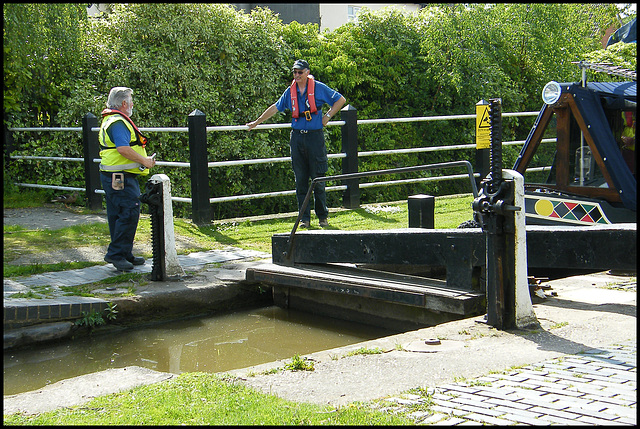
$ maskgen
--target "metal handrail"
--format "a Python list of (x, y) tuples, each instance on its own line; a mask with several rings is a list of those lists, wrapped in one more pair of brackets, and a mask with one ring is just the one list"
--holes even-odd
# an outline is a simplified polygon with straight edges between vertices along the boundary
[[(446, 150), (462, 150), (476, 148), (475, 143), (458, 145), (412, 148), (369, 151), (358, 152), (358, 157), (428, 152)], [(471, 119), (475, 118), (475, 114), (461, 115), (372, 119), (361, 119), (356, 121), (358, 125), (380, 124), (408, 122)], [(290, 157), (269, 158), (222, 161), (215, 161), (206, 163), (208, 168), (287, 162), (291, 161)], [(280, 191), (237, 196), (215, 197), (209, 199), (210, 204), (234, 200), (260, 198), (292, 194), (296, 191)], [(10, 155), (10, 159), (83, 162), (84, 158)], [(82, 127), (62, 127), (58, 128), (50, 127), (9, 127), (9, 131), (68, 131), (82, 132)], [(139, 130), (146, 132), (188, 132), (188, 127), (143, 127)], [(231, 126), (214, 126), (206, 127), (206, 132), (223, 131), (236, 131), (249, 129), (246, 125), (235, 125)], [(156, 165), (161, 167), (191, 168), (190, 162), (165, 161), (157, 161)], [(19, 186), (64, 190), (78, 190), (85, 191), (85, 189), (67, 187), (52, 185), (41, 185), (18, 183)], [(282, 124), (262, 124), (255, 127), (255, 129), (267, 129), (290, 128), (292, 124), (286, 123)], [(535, 116), (539, 112), (512, 112), (503, 114), (503, 116)], [(171, 196), (172, 201), (188, 203), (192, 203), (192, 198)], [(346, 153), (326, 154), (329, 159), (346, 158)], [(345, 125), (345, 121), (329, 121), (328, 126), (338, 126)], [(361, 187), (383, 185), (387, 182), (361, 184)], [(328, 191), (343, 190), (345, 186), (335, 186), (327, 188)], [(504, 145), (515, 145), (523, 143), (524, 141), (503, 142)], [(408, 183), (424, 180), (423, 178), (403, 182)], [(93, 159), (92, 163), (99, 163), (101, 159)], [(95, 193), (105, 193), (100, 189), (95, 189)], [(440, 179), (457, 178), (454, 176), (447, 176)], [(554, 141), (556, 139), (544, 139), (543, 142)], [(100, 128), (93, 127), (90, 131), (98, 131)]]
[(395, 174), (455, 167), (458, 166), (466, 166), (474, 197), (478, 197), (478, 193), (477, 186), (475, 182), (473, 168), (470, 162), (465, 160), (453, 161), (441, 163), (417, 166), (363, 172), (343, 174), (342, 175), (318, 177), (313, 179), (300, 209), (289, 238), (289, 246), (284, 259), (291, 259), (295, 233), (300, 222), (302, 216), (307, 207), (316, 184), (332, 180), (342, 180), (357, 179), (366, 177)]

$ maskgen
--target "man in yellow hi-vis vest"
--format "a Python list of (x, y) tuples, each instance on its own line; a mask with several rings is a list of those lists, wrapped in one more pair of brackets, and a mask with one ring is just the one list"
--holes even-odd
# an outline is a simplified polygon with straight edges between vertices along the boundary
[(107, 108), (102, 113), (103, 119), (99, 132), (100, 155), (101, 159), (100, 170), (101, 183), (106, 196), (107, 215), (111, 240), (104, 260), (114, 265), (116, 269), (123, 271), (133, 269), (133, 265), (141, 265), (145, 263), (144, 258), (134, 256), (132, 252), (134, 239), (140, 215), (140, 186), (137, 177), (150, 174), (148, 169), (155, 165), (154, 157), (148, 157), (145, 148), (147, 140), (138, 129), (130, 118), (133, 112), (132, 89), (124, 87), (115, 87), (110, 90), (107, 102)]
[(622, 111), (623, 127), (621, 138), (622, 147), (621, 148), (622, 154), (625, 161), (634, 175), (636, 174), (635, 155), (635, 131), (636, 125), (635, 112), (631, 111)]

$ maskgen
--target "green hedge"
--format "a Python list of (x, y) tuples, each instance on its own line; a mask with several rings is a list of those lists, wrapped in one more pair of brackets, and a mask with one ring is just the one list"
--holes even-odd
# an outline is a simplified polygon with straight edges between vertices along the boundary
[[(316, 24), (283, 23), (271, 10), (258, 8), (246, 14), (227, 4), (113, 4), (113, 13), (90, 19), (80, 13), (85, 5), (5, 5), (5, 124), (9, 126), (79, 126), (87, 111), (99, 116), (111, 86), (131, 86), (134, 90), (134, 119), (140, 127), (185, 127), (189, 113), (198, 109), (207, 115), (207, 125), (239, 125), (253, 120), (282, 94), (291, 81), (290, 64), (299, 57), (308, 60), (317, 79), (340, 91), (363, 119), (474, 113), (477, 100), (501, 97), (504, 112), (539, 110), (541, 89), (548, 80), (579, 80), (579, 69), (570, 63), (599, 48), (601, 34), (613, 21), (616, 11), (613, 5), (555, 4), (431, 5), (414, 14), (404, 14), (394, 9), (362, 10), (356, 23), (348, 23), (331, 32), (320, 33)], [(470, 119), (444, 122), (365, 125), (359, 127), (359, 151), (474, 143), (474, 125)], [(288, 130), (208, 132), (208, 161), (289, 156)], [(211, 169), (212, 197), (294, 189), (293, 173), (288, 163)], [(15, 162), (7, 172), (14, 181), (83, 186), (82, 165), (47, 162)], [(13, 133), (17, 144), (29, 155), (83, 156), (79, 133)], [(465, 180), (430, 184), (370, 188), (362, 191), (362, 202), (404, 199), (409, 193), (426, 192), (436, 195), (469, 191)], [(473, 158), (473, 150), (360, 158), (361, 171)], [(295, 197), (281, 197), (214, 205), (215, 218), (296, 210)], [(187, 161), (189, 157), (187, 133), (150, 133), (150, 148), (161, 161)], [(171, 177), (174, 196), (190, 196), (189, 169), (157, 168)], [(505, 119), (504, 140), (525, 138), (534, 119)], [(340, 127), (325, 129), (329, 153), (341, 151)], [(190, 204), (176, 204), (176, 215), (189, 217)], [(331, 160), (329, 174), (341, 174), (340, 160)], [(505, 149), (505, 166), (514, 161), (518, 151)], [(288, 123), (289, 113), (275, 115), (270, 122)], [(329, 193), (330, 206), (340, 206), (340, 194)], [(33, 46), (20, 43), (33, 31)], [(42, 87), (28, 85), (37, 76)]]

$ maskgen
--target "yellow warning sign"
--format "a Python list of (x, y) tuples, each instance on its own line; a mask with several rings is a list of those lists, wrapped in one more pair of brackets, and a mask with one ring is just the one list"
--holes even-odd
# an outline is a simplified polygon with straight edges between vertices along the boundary
[(489, 113), (489, 103), (484, 100), (480, 100), (476, 105), (476, 149), (486, 149), (490, 148), (491, 140), (491, 123)]

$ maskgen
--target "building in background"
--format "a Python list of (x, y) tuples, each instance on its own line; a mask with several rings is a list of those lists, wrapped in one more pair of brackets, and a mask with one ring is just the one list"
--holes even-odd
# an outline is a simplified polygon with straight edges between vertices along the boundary
[[(312, 23), (318, 25), (320, 32), (334, 30), (347, 22), (357, 20), (357, 15), (360, 10), (365, 7), (372, 10), (376, 10), (391, 6), (407, 12), (414, 12), (425, 6), (425, 3), (229, 3), (238, 10), (242, 10), (246, 13), (257, 7), (268, 8), (278, 15), (285, 25), (295, 21), (303, 24)], [(87, 10), (88, 16), (94, 16), (100, 13), (111, 13), (110, 4), (106, 3), (88, 4)]]
[(268, 8), (279, 15), (279, 18), (286, 24), (296, 21), (303, 24), (308, 23), (317, 24), (321, 33), (326, 30), (331, 31), (350, 21), (357, 21), (357, 14), (363, 8), (367, 8), (373, 10), (377, 10), (390, 6), (410, 13), (418, 10), (424, 6), (424, 3), (231, 3), (236, 9), (248, 12), (257, 6)]
[(110, 4), (101, 3), (98, 3), (94, 4), (88, 4), (87, 11), (88, 16), (90, 17), (103, 13), (109, 14), (111, 11)]
[(328, 30), (331, 31), (350, 21), (357, 21), (357, 13), (363, 8), (367, 8), (373, 10), (378, 10), (390, 6), (408, 13), (414, 12), (425, 6), (425, 4), (411, 3), (394, 3), (390, 4), (380, 3), (354, 3), (350, 4), (332, 3), (324, 3), (319, 5), (321, 20), (320, 31)]

